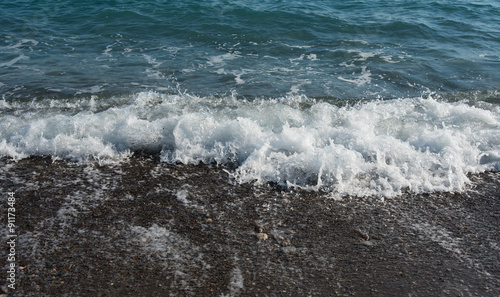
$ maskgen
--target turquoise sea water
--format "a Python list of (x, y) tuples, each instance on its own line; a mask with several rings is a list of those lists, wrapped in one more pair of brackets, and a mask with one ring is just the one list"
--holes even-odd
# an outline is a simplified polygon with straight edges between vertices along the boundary
[(18, 159), (33, 155), (48, 155), (54, 158), (109, 161), (125, 158), (137, 150), (159, 154), (164, 162), (235, 164), (234, 178), (243, 182), (254, 180), (355, 195), (393, 195), (405, 191), (461, 191), (468, 182), (467, 174), (500, 169), (500, 5), (498, 1), (381, 1), (199, 1), (0, 1), (0, 155)]
[(325, 1), (186, 1), (0, 1), (0, 92), (5, 99), (38, 97), (61, 98), (80, 94), (123, 93), (151, 90), (183, 91), (204, 96), (235, 91), (245, 97), (278, 97), (288, 93), (304, 94), (310, 97), (330, 97), (347, 99), (412, 96), (418, 96), (427, 91), (453, 93), (459, 92), (498, 91), (500, 78), (500, 5), (498, 1)]

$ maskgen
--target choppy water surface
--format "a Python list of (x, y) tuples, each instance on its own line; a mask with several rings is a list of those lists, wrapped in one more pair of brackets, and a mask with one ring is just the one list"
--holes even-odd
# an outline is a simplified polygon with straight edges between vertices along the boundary
[(342, 194), (394, 196), (403, 191), (462, 191), (468, 181), (467, 174), (500, 169), (500, 110), (499, 106), (500, 56), (500, 26), (498, 22), (500, 7), (496, 1), (317, 1), (90, 1), (0, 2), (0, 155), (17, 158), (38, 155), (80, 160), (97, 159), (105, 161), (122, 159), (137, 150), (160, 154), (164, 162), (198, 163), (203, 162), (234, 163), (237, 167), (231, 174), (239, 181), (270, 182), (316, 190), (320, 189)]

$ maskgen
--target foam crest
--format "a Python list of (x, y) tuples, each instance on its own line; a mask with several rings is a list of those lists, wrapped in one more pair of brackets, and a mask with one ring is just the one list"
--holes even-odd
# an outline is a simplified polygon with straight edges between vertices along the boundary
[(75, 103), (77, 107), (70, 109), (47, 102), (37, 103), (17, 103), (15, 111), (12, 105), (3, 101), (0, 125), (0, 155), (20, 159), (32, 155), (49, 155), (53, 157), (77, 160), (123, 161), (135, 151), (159, 153), (163, 162), (191, 164), (204, 163), (234, 164), (236, 169), (229, 173), (239, 182), (276, 183), (284, 186), (331, 192), (335, 195), (374, 195), (389, 197), (405, 192), (462, 191), (469, 181), (466, 174), (500, 169), (500, 109), (497, 105), (481, 102), (475, 106), (461, 102), (455, 103), (422, 98), (375, 101), (349, 106), (340, 107), (328, 102), (318, 102), (303, 96), (290, 96), (285, 98), (247, 101), (237, 99), (233, 96), (221, 97), (198, 97), (184, 94), (172, 95), (144, 92), (129, 98), (114, 99), (114, 107), (105, 106), (93, 97), (90, 102)]

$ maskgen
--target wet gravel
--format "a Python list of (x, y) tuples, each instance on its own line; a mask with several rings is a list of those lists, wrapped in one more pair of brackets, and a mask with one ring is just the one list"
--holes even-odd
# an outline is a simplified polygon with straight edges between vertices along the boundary
[[(16, 289), (10, 290), (5, 277), (0, 278), (1, 296), (500, 296), (500, 173), (488, 173), (472, 176), (473, 183), (466, 193), (404, 194), (392, 199), (345, 197), (337, 201), (325, 193), (289, 190), (270, 185), (235, 184), (228, 176), (226, 168), (204, 165), (194, 166), (161, 164), (152, 158), (142, 156), (118, 165), (79, 164), (42, 158), (32, 158), (15, 162), (5, 159), (0, 160), (0, 187), (2, 196), (0, 233), (7, 239), (7, 193), (13, 192), (16, 198)], [(9, 264), (7, 240), (3, 240), (0, 252), (0, 265), (6, 273)]]

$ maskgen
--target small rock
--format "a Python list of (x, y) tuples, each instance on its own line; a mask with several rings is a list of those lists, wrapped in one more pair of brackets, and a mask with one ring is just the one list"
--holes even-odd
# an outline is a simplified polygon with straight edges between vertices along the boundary
[(285, 246), (280, 249), (280, 251), (286, 254), (292, 254), (297, 252), (297, 251), (296, 247), (292, 246)]
[(257, 233), (257, 238), (260, 240), (266, 240), (268, 239), (268, 235), (265, 233), (259, 232), (261, 233)]
[(370, 241), (366, 240), (368, 241), (361, 241), (362, 244), (368, 246), (374, 246), (374, 243)]

